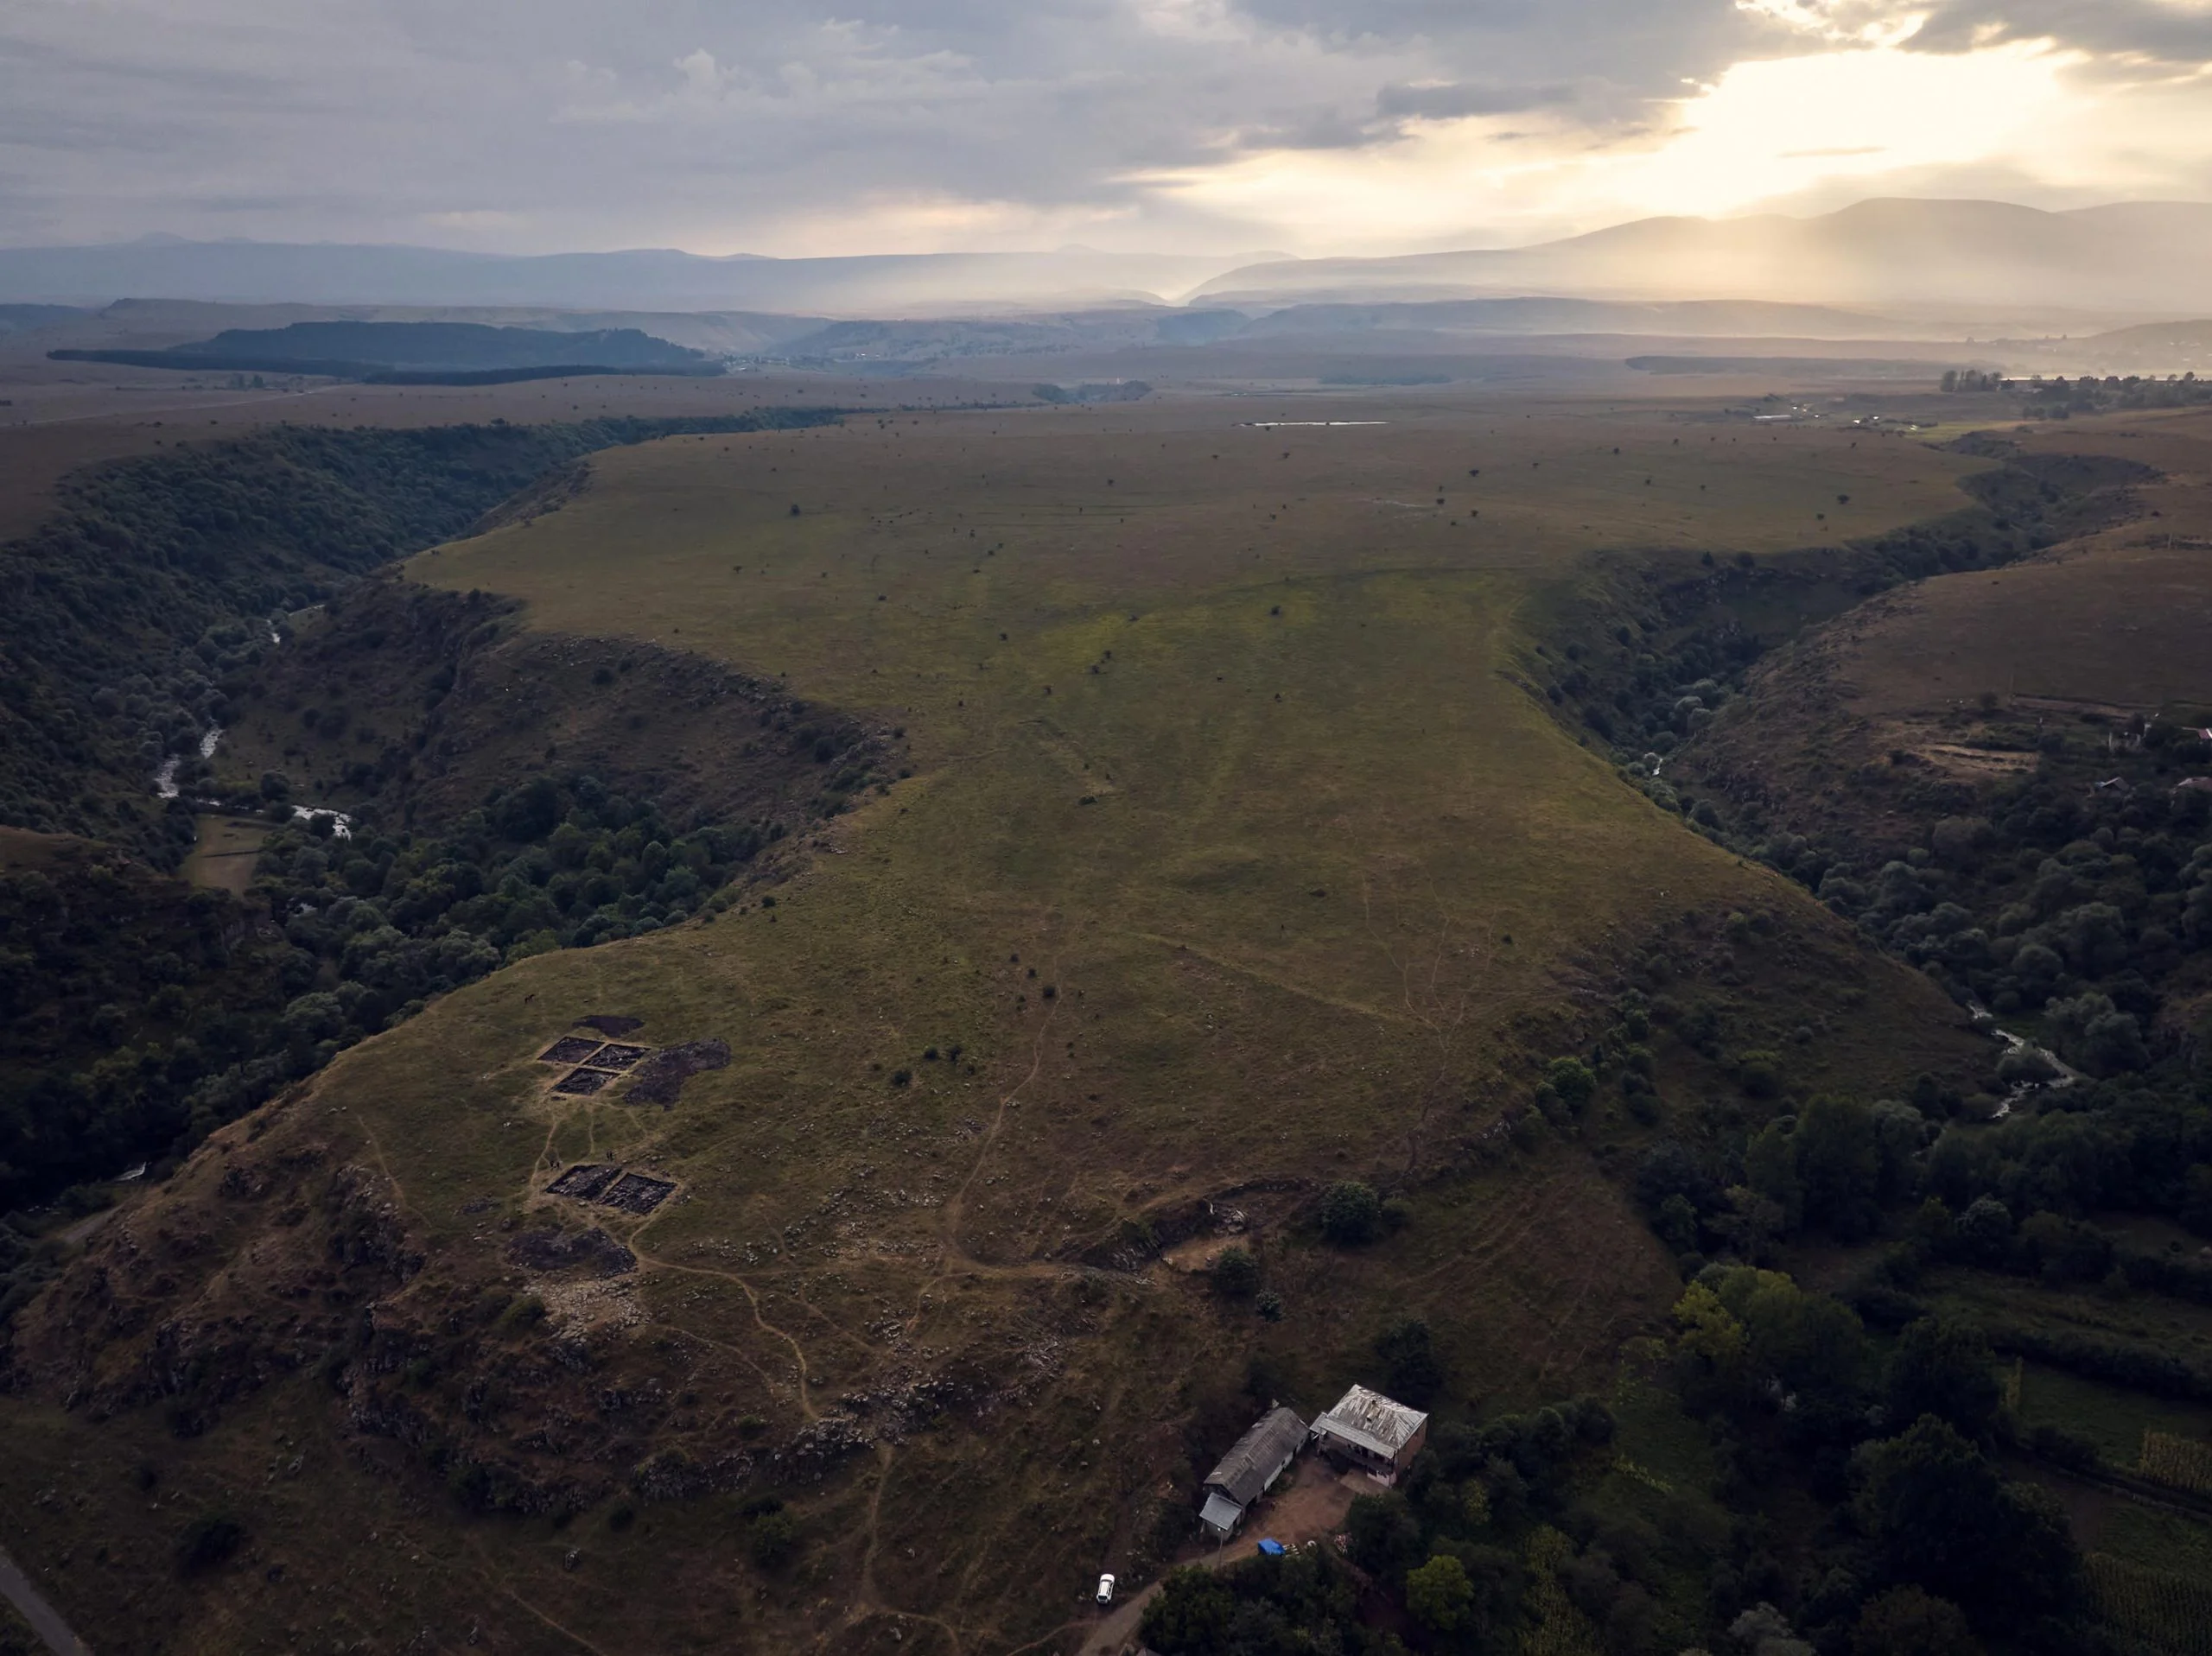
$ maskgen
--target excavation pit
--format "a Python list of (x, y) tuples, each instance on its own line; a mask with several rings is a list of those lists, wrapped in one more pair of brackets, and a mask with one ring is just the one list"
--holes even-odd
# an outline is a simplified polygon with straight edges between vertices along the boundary
[(626, 1069), (646, 1056), (651, 1049), (643, 1046), (611, 1042), (601, 1049), (589, 1061), (594, 1068), (620, 1070)]
[(582, 1063), (599, 1050), (601, 1043), (595, 1039), (568, 1036), (557, 1041), (538, 1056), (537, 1062), (553, 1064), (571, 1065)]
[(637, 1215), (650, 1214), (675, 1190), (675, 1183), (634, 1172), (625, 1174), (596, 1199), (601, 1203)]
[(570, 1167), (547, 1187), (549, 1193), (585, 1201), (595, 1200), (621, 1177), (621, 1168), (613, 1165), (580, 1164)]
[(559, 1094), (581, 1096), (594, 1095), (619, 1077), (613, 1073), (597, 1069), (579, 1068), (572, 1070), (555, 1084), (553, 1091)]

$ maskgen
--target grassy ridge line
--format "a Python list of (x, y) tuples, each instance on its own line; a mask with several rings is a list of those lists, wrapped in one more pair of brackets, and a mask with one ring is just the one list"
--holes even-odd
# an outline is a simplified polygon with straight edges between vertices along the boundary
[(0, 550), (0, 822), (120, 843), (162, 867), (175, 867), (190, 847), (191, 819), (149, 800), (147, 780), (164, 754), (187, 749), (226, 712), (232, 676), (259, 657), (270, 618), (316, 601), (375, 566), (449, 538), (551, 468), (602, 448), (683, 433), (748, 431), (822, 423), (837, 417), (828, 411), (772, 410), (730, 416), (345, 432), (283, 427), (226, 441), (94, 468), (64, 483), (60, 516)]

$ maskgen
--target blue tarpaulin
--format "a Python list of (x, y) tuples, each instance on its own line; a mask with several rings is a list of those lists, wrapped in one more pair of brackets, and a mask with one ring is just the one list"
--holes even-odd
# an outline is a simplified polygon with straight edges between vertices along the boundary
[(1258, 1542), (1258, 1551), (1271, 1556), (1283, 1556), (1287, 1550), (1282, 1544), (1271, 1539), (1263, 1539)]

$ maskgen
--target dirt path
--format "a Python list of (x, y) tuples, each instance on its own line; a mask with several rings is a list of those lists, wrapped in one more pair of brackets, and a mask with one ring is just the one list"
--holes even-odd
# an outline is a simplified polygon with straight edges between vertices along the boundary
[(7, 1553), (0, 1551), (0, 1590), (54, 1656), (91, 1656), (90, 1647), (81, 1640)]

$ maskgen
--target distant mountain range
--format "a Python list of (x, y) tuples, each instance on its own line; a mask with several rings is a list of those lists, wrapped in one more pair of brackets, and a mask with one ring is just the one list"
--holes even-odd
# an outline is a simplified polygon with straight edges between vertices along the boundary
[[(1256, 309), (1317, 302), (1351, 304), (1512, 299), (1527, 304), (1572, 299), (1619, 304), (1698, 301), (1878, 309), (1921, 320), (2065, 312), (2147, 317), (2212, 314), (2212, 204), (2133, 203), (2055, 213), (1986, 200), (1874, 200), (1816, 218), (1650, 219), (1532, 246), (1379, 257), (1193, 257), (1091, 251), (874, 256), (835, 258), (706, 257), (669, 249), (515, 257), (413, 247), (148, 240), (109, 246), (0, 250), (0, 301), (89, 305), (124, 298), (359, 306), (542, 307), (571, 310), (794, 313), (833, 319), (900, 319), (1183, 303)], [(1826, 332), (1777, 320), (1780, 333)], [(1624, 318), (1618, 331), (1645, 332), (1643, 323)], [(1497, 331), (1548, 331), (1529, 321)]]
[(91, 247), (0, 249), (0, 301), (86, 303), (137, 298), (268, 303), (439, 307), (531, 306), (611, 310), (758, 311), (839, 316), (888, 316), (1007, 308), (1066, 308), (1107, 302), (1160, 303), (1254, 256), (1217, 258), (1108, 254), (1076, 249), (1042, 253), (898, 255), (804, 259), (708, 257), (669, 249), (515, 257), (413, 247), (149, 240)]
[(1752, 300), (1827, 306), (1875, 306), (1923, 317), (1936, 311), (1990, 314), (2026, 308), (2201, 315), (2212, 311), (2212, 204), (2134, 203), (2054, 213), (1997, 202), (1876, 200), (1813, 219), (1764, 215), (1734, 219), (1651, 219), (1530, 247), (1384, 257), (1283, 261), (1248, 266), (1211, 279), (1194, 295), (1195, 303), (1281, 305), (1297, 302), (1440, 300), (1532, 293), (1619, 300)]

